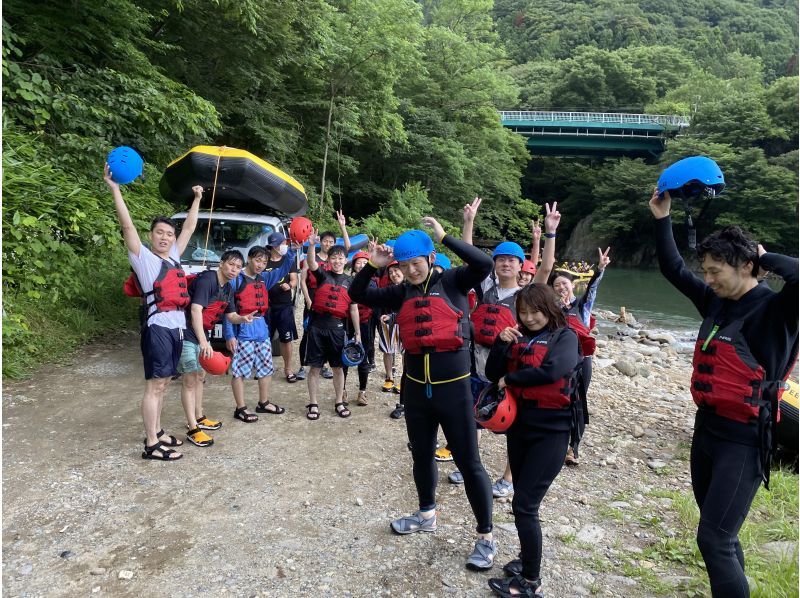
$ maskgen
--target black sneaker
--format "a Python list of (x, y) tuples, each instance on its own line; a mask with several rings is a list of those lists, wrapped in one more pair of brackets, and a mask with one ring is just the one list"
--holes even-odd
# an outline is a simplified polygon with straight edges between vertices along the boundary
[(399, 419), (404, 416), (404, 406), (401, 404), (396, 404), (396, 406), (394, 410), (390, 413), (390, 417), (394, 419)]

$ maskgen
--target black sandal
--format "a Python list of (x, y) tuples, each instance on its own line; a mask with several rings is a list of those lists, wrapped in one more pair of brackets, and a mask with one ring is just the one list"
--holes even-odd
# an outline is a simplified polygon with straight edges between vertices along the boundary
[[(149, 446), (145, 445), (144, 450), (142, 454), (142, 458), (148, 460), (176, 461), (181, 459), (184, 455), (182, 454), (170, 449), (165, 449), (162, 442), (158, 441), (153, 445)], [(154, 454), (157, 450), (161, 454), (159, 455)], [(173, 454), (179, 455), (176, 457), (172, 457)]]
[(335, 411), (341, 418), (345, 418), (350, 417), (351, 413), (348, 407), (348, 402), (343, 401), (335, 404)]
[(237, 408), (234, 412), (234, 418), (242, 421), (246, 423), (253, 423), (259, 420), (257, 415), (250, 413), (246, 413), (247, 407), (243, 406), (244, 407)]
[[(159, 443), (167, 447), (179, 447), (183, 445), (182, 441), (176, 437), (171, 435), (166, 437), (164, 440), (165, 432), (162, 428), (157, 434), (157, 439)], [(146, 447), (146, 438), (142, 440)]]
[[(279, 415), (285, 412), (284, 408), (272, 403), (268, 400), (264, 403), (258, 402), (255, 411), (259, 413), (265, 413)], [(274, 410), (266, 409), (270, 405), (275, 408)]]
[(503, 597), (512, 598), (543, 598), (544, 594), (541, 591), (541, 583), (539, 579), (530, 582), (520, 575), (508, 578), (492, 578), (488, 580), (488, 584), (491, 590), (496, 594)]
[(318, 420), (320, 415), (319, 408), (318, 404), (307, 404), (306, 407), (308, 411), (306, 416), (308, 420), (314, 421)]

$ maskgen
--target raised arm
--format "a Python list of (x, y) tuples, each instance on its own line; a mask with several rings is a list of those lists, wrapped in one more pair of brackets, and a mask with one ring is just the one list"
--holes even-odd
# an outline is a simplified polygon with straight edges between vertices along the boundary
[(349, 253), (351, 246), (350, 239), (346, 227), (346, 219), (342, 211), (337, 211), (336, 214), (339, 225), (344, 243), (345, 251)]
[(530, 260), (536, 267), (539, 259), (541, 236), (541, 230), (538, 219), (531, 221), (532, 231), (532, 242), (530, 254), (531, 255)]
[(119, 184), (112, 180), (108, 163), (104, 168), (104, 175), (103, 179), (111, 190), (115, 205), (118, 220), (120, 223), (124, 240), (128, 251), (138, 257), (140, 252), (141, 242), (139, 235), (131, 218), (127, 207), (122, 196)]
[(463, 211), (462, 241), (471, 245), (473, 244), (473, 231), (474, 221), (479, 207), (482, 202), (481, 197), (475, 197), (472, 203), (465, 204)]
[(296, 245), (292, 245), (286, 255), (280, 267), (270, 271), (265, 271), (259, 274), (267, 289), (270, 289), (276, 285), (280, 280), (286, 276), (294, 265), (295, 256), (297, 250)]
[(534, 283), (546, 284), (553, 270), (555, 262), (555, 245), (556, 233), (560, 220), (561, 216), (557, 209), (557, 202), (553, 202), (552, 207), (548, 204), (545, 204), (546, 211), (545, 224), (545, 240), (541, 266), (538, 268), (533, 280)]
[(198, 184), (191, 189), (194, 193), (193, 202), (182, 228), (181, 232), (176, 241), (179, 255), (182, 255), (186, 248), (197, 225), (199, 208), (202, 197), (203, 187)]
[(349, 289), (349, 295), (354, 302), (377, 308), (383, 308), (395, 310), (401, 306), (405, 292), (402, 285), (394, 285), (383, 288), (371, 287), (370, 283), (377, 270), (388, 265), (392, 258), (392, 249), (386, 245), (380, 245), (370, 242), (370, 260), (355, 277)]
[(784, 281), (784, 287), (779, 291), (780, 301), (784, 308), (784, 312), (788, 320), (796, 322), (798, 318), (798, 259), (779, 254), (766, 252), (763, 247), (759, 244), (758, 248), (759, 254), (759, 266), (766, 271), (770, 271), (782, 277)]
[(316, 245), (320, 240), (317, 229), (313, 229), (308, 241), (309, 242), (309, 246), (306, 258), (307, 269), (312, 272), (316, 271), (318, 269), (319, 265), (316, 259)]

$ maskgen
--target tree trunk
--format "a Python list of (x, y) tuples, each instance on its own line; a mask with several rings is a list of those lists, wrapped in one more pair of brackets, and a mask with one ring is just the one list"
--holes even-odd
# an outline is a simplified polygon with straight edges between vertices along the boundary
[(334, 99), (335, 95), (333, 83), (331, 83), (331, 91), (327, 121), (325, 140), (321, 185), (319, 209), (320, 217), (322, 214), (325, 198), (326, 174), (330, 140), (330, 135), (332, 120), (332, 115), (334, 107)]

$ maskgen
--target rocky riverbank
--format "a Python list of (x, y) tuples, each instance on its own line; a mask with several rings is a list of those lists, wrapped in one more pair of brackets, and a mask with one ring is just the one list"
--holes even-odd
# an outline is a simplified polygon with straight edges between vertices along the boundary
[[(228, 377), (216, 377), (206, 384), (206, 413), (226, 420), (212, 448), (182, 447), (186, 458), (170, 464), (141, 460), (141, 366), (135, 333), (87, 346), (68, 365), (46, 368), (29, 381), (6, 383), (3, 398), (3, 590), (7, 596), (103, 595), (368, 596), (487, 596), (486, 575), (468, 572), (463, 565), (472, 543), (474, 525), (462, 487), (446, 482), (453, 463), (440, 464), (438, 532), (407, 537), (392, 536), (388, 523), (394, 517), (414, 510), (416, 501), (403, 422), (388, 418), (395, 396), (381, 393), (379, 371), (370, 378), (370, 406), (354, 407), (351, 419), (341, 419), (334, 415), (329, 381), (323, 383), (321, 420), (305, 420), (306, 389), (304, 383), (290, 384), (275, 376), (270, 399), (288, 409), (284, 416), (262, 415), (259, 423), (247, 424), (233, 420)], [(691, 492), (687, 461), (694, 410), (688, 387), (691, 355), (673, 339), (613, 321), (618, 314), (602, 313), (590, 400), (591, 422), (582, 445), (581, 466), (562, 470), (541, 511), (546, 538), (542, 578), (549, 596), (653, 596), (653, 579), (670, 585), (672, 596), (690, 579), (668, 561), (654, 562), (643, 556), (649, 546), (675, 534), (679, 523), (670, 509), (673, 493)], [(516, 556), (519, 548), (509, 500), (494, 501), (500, 565)], [(491, 477), (498, 478), (505, 464), (504, 438), (484, 433), (480, 450)], [(162, 419), (168, 433), (179, 434), (182, 420), (178, 385), (171, 386)], [(351, 398), (356, 394), (354, 375), (348, 385)], [(255, 387), (249, 384), (250, 406), (255, 402)]]

